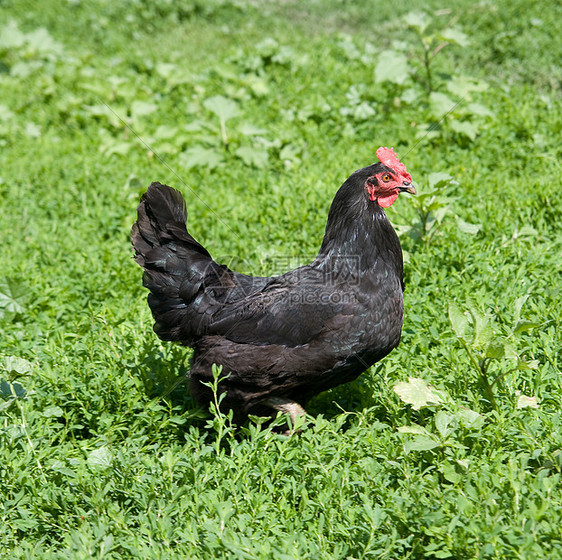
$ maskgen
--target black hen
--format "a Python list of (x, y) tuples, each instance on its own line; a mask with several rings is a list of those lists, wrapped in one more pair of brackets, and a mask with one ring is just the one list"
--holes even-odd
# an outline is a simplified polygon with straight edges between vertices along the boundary
[(271, 415), (277, 411), (288, 412), (292, 418), (304, 412), (302, 407), (313, 395), (352, 380), (399, 344), (403, 319), (403, 264), (400, 243), (383, 210), (392, 204), (403, 190), (415, 194), (411, 177), (390, 148), (378, 148), (377, 155), (381, 161), (353, 173), (338, 191), (330, 209), (324, 239), (318, 255), (312, 263), (275, 277), (253, 277), (238, 273), (213, 261), (208, 251), (186, 231), (186, 204), (179, 191), (154, 182), (142, 197), (131, 236), (137, 261), (145, 270), (143, 283), (150, 291), (148, 301), (156, 322), (153, 330), (164, 340), (175, 341), (194, 348), (190, 373), (192, 393), (200, 404), (207, 406), (213, 394), (203, 383), (212, 381), (212, 364), (221, 365), (228, 378), (221, 382), (220, 391), (226, 393), (221, 406), (233, 410), (235, 421), (243, 421), (248, 414)]

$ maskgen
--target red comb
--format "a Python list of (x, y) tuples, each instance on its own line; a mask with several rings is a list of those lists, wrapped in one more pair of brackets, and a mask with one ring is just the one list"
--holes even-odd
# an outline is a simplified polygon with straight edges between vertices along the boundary
[(412, 182), (412, 176), (408, 173), (404, 164), (400, 162), (396, 154), (394, 153), (393, 148), (379, 147), (376, 152), (376, 156), (377, 156), (381, 163), (393, 170), (398, 174), (403, 181), (410, 183)]

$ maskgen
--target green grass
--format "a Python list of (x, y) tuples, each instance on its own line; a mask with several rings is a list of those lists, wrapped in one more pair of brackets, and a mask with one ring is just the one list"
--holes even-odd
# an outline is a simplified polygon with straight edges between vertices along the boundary
[[(562, 263), (560, 154), (562, 133), (561, 8), (556, 2), (456, 2), (446, 11), (439, 2), (253, 2), (241, 0), (100, 2), (0, 2), (0, 555), (11, 558), (560, 558), (562, 554), (561, 281)], [(420, 198), (402, 197), (387, 213), (400, 230), (406, 257), (405, 324), (401, 346), (357, 381), (315, 398), (303, 433), (286, 439), (254, 424), (234, 431), (226, 418), (195, 409), (183, 384), (161, 398), (188, 369), (189, 350), (161, 343), (152, 332), (152, 321), (128, 238), (138, 200), (151, 181), (158, 180), (182, 189), (188, 203), (190, 231), (219, 259), (242, 271), (265, 275), (317, 252), (333, 193), (352, 171), (372, 162), (378, 146), (395, 146), (419, 186)], [(426, 10), (429, 26), (408, 27), (402, 18), (412, 10)], [(433, 53), (445, 36), (451, 41), (428, 63), (433, 83), (428, 87), (423, 43)]]

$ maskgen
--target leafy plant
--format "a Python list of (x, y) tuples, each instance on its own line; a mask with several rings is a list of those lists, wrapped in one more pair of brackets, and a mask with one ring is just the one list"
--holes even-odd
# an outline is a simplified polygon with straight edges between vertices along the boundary
[(446, 481), (456, 484), (460, 482), (469, 465), (465, 457), (469, 447), (481, 434), (486, 418), (475, 411), (458, 404), (444, 391), (435, 389), (422, 379), (409, 377), (408, 382), (399, 382), (392, 388), (402, 401), (412, 406), (412, 410), (428, 409), (432, 411), (432, 415), (420, 417), (421, 423), (414, 423), (398, 427), (398, 432), (403, 435), (405, 453), (418, 452), (443, 453), (438, 469)]
[[(456, 72), (446, 73), (437, 71), (435, 60), (438, 54), (451, 44), (461, 48), (468, 48), (470, 44), (468, 36), (456, 25), (439, 26), (435, 22), (438, 18), (433, 18), (423, 11), (412, 11), (403, 17), (403, 21), (414, 34), (422, 48), (420, 57), (417, 49), (405, 41), (396, 42), (394, 49), (387, 49), (379, 53), (375, 71), (375, 82), (394, 84), (393, 94), (405, 105), (415, 104), (423, 96), (427, 102), (424, 120), (417, 125), (416, 137), (429, 139), (441, 136), (445, 130), (451, 130), (462, 138), (474, 141), (483, 121), (494, 116), (493, 112), (483, 104), (475, 102), (472, 98), (474, 93), (486, 90), (488, 85), (485, 81), (472, 78)], [(446, 94), (443, 89), (449, 90)]]
[(232, 410), (227, 413), (222, 412), (220, 408), (220, 404), (226, 395), (220, 389), (220, 382), (228, 378), (229, 374), (222, 376), (222, 366), (217, 366), (213, 364), (212, 368), (213, 382), (203, 383), (210, 388), (213, 394), (213, 399), (210, 405), (210, 411), (212, 415), (212, 419), (208, 421), (206, 427), (215, 431), (216, 435), (214, 446), (217, 455), (221, 453), (221, 446), (225, 437), (230, 436), (234, 433), (235, 427), (232, 422)]
[[(191, 123), (188, 128), (190, 132), (194, 133), (194, 138), (189, 141), (191, 145), (195, 138), (199, 143), (186, 149), (179, 157), (181, 165), (188, 169), (200, 166), (204, 166), (213, 169), (222, 164), (226, 155), (230, 150), (233, 141), (233, 134), (227, 132), (226, 123), (240, 114), (240, 110), (237, 102), (221, 95), (217, 95), (206, 99), (203, 103), (204, 107), (218, 118), (220, 130), (220, 145), (216, 141), (216, 137), (207, 135), (208, 130), (213, 130), (213, 123), (202, 119)], [(230, 153), (250, 167), (262, 168), (267, 164), (269, 157), (267, 148), (276, 144), (267, 141), (263, 136), (268, 131), (244, 121), (236, 129), (238, 133), (234, 138), (234, 140), (239, 146)], [(249, 145), (243, 140), (247, 138), (252, 141)]]
[(428, 30), (433, 27), (431, 18), (427, 13), (420, 11), (411, 11), (403, 19), (404, 23), (415, 33), (423, 49), (423, 67), (425, 71), (425, 77), (420, 77), (428, 94), (430, 94), (436, 90), (433, 73), (433, 61), (439, 52), (451, 44), (455, 44), (461, 47), (467, 47), (470, 43), (468, 36), (455, 26), (448, 26), (439, 30), (431, 32)]
[[(483, 387), (485, 397), (493, 408), (497, 410), (497, 403), (494, 389), (506, 376), (518, 370), (537, 369), (538, 362), (524, 359), (516, 350), (512, 342), (514, 335), (537, 327), (538, 323), (520, 320), (521, 309), (528, 296), (523, 296), (516, 299), (514, 303), (513, 322), (511, 331), (506, 335), (495, 333), (489, 316), (482, 313), (472, 306), (464, 311), (454, 302), (449, 302), (449, 319), (454, 333), (469, 357), (470, 363), (476, 372)], [(506, 367), (506, 360), (511, 360), (515, 362), (514, 367)]]
[(414, 240), (423, 242), (428, 244), (437, 232), (445, 216), (451, 211), (451, 207), (454, 197), (447, 196), (444, 191), (450, 184), (457, 184), (449, 174), (440, 172), (436, 172), (428, 174), (428, 191), (420, 190), (416, 197), (412, 198), (411, 202), (415, 209), (417, 217), (417, 221), (410, 225), (401, 225), (396, 227), (400, 234), (408, 233)]
[[(447, 188), (458, 184), (449, 174), (441, 172), (434, 172), (427, 175), (428, 191), (421, 189), (411, 202), (417, 215), (417, 220), (410, 225), (402, 225), (396, 226), (399, 234), (409, 233), (410, 237), (416, 241), (429, 244), (439, 230), (444, 219), (447, 215), (452, 213), (453, 204), (458, 197), (447, 194)], [(475, 236), (481, 229), (481, 224), (475, 224), (467, 222), (459, 216), (455, 216), (456, 223), (459, 231)]]
[(208, 110), (218, 117), (220, 124), (221, 139), (225, 146), (228, 146), (228, 139), (226, 129), (226, 122), (239, 114), (238, 104), (232, 100), (221, 95), (217, 95), (206, 99), (203, 104)]
[(22, 314), (25, 310), (25, 304), (27, 297), (28, 289), (23, 283), (13, 278), (4, 278), (0, 280), (0, 318), (6, 321), (12, 321), (17, 315)]

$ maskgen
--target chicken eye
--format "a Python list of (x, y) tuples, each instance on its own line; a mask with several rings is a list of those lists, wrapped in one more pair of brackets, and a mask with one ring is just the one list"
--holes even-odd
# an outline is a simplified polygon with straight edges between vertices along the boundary
[(389, 182), (391, 179), (391, 175), (388, 173), (384, 173), (381, 178), (383, 182)]

